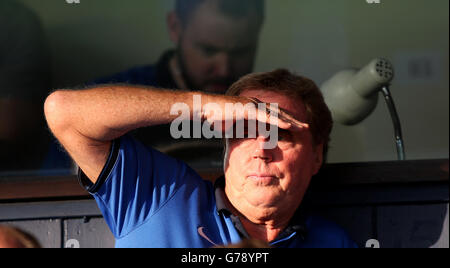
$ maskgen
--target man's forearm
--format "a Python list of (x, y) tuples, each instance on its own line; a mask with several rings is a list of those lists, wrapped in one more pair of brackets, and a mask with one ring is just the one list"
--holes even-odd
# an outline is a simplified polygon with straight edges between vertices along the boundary
[(128, 86), (111, 85), (83, 90), (62, 90), (52, 93), (47, 99), (45, 105), (45, 112), (50, 128), (54, 127), (63, 128), (73, 128), (85, 137), (100, 141), (109, 141), (121, 136), (134, 129), (142, 127), (169, 123), (177, 117), (177, 115), (171, 115), (170, 111), (173, 104), (181, 102), (187, 104), (192, 112), (197, 113), (202, 111), (194, 111), (192, 102), (194, 94), (201, 94), (203, 99), (207, 101), (216, 97), (197, 92), (176, 91)]

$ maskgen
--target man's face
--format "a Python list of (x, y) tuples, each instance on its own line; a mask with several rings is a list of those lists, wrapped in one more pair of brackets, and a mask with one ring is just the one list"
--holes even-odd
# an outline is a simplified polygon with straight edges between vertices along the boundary
[(261, 25), (260, 20), (253, 12), (248, 15), (241, 18), (235, 18), (222, 14), (211, 1), (205, 1), (192, 14), (185, 25), (179, 29), (178, 35), (171, 39), (178, 44), (177, 50), (179, 62), (187, 83), (192, 90), (203, 90), (216, 93), (224, 93), (230, 85), (242, 76), (252, 71), (256, 52), (259, 33)]
[[(240, 139), (228, 139), (227, 144), (227, 150), (225, 158), (225, 173), (226, 183), (225, 192), (232, 205), (243, 214), (253, 213), (253, 211), (245, 211), (252, 207), (263, 211), (269, 215), (285, 210), (295, 211), (301, 201), (310, 181), (312, 175), (316, 174), (322, 163), (322, 145), (314, 146), (311, 132), (307, 128), (303, 130), (289, 131), (279, 129), (279, 139), (277, 148), (267, 150), (262, 147), (263, 142), (267, 140), (263, 137)], [(305, 107), (301, 101), (274, 92), (259, 90), (248, 90), (243, 92), (241, 96), (257, 98), (263, 102), (270, 103), (278, 103), (280, 109), (284, 109), (296, 119), (302, 122), (306, 122)]]

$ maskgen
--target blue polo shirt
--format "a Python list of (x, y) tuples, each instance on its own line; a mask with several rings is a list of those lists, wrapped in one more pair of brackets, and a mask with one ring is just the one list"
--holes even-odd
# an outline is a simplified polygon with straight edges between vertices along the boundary
[[(239, 220), (221, 205), (220, 195), (224, 193), (221, 187), (215, 187), (211, 182), (203, 180), (198, 174), (183, 162), (168, 156), (151, 148), (145, 146), (130, 136), (126, 135), (116, 140), (112, 143), (110, 155), (96, 183), (92, 184), (80, 169), (79, 176), (80, 182), (94, 197), (109, 227), (116, 239), (116, 247), (199, 248), (207, 248), (217, 245), (224, 245), (240, 242), (247, 234), (240, 224)], [(355, 247), (357, 246), (340, 227), (319, 217), (313, 216), (301, 217), (301, 224), (296, 222), (287, 228), (283, 235), (271, 242), (272, 247)]]

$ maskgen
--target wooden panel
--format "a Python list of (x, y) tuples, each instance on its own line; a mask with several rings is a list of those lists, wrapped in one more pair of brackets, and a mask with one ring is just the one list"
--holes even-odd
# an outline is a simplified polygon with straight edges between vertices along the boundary
[[(449, 159), (442, 159), (440, 160), (425, 160), (403, 161), (378, 162), (356, 163), (330, 164), (324, 166), (317, 176), (313, 178), (313, 183), (324, 187), (334, 187), (338, 185), (382, 184), (429, 182), (448, 182), (449, 178)], [(11, 178), (0, 178), (0, 202), (7, 200), (20, 201), (27, 199), (68, 198), (82, 197), (86, 198), (90, 196), (79, 184), (76, 176), (41, 177)], [(222, 174), (222, 170), (199, 170), (199, 174), (206, 179), (213, 180)]]
[(10, 178), (5, 182), (0, 181), (0, 200), (17, 199), (39, 199), (65, 197), (89, 197), (89, 195), (80, 185), (76, 176), (68, 176), (66, 177), (38, 177), (34, 178), (32, 177), (25, 179), (17, 178), (15, 181), (14, 178)]

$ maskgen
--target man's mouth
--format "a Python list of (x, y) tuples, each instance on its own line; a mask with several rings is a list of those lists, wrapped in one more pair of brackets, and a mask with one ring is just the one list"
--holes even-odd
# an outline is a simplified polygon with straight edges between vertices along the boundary
[(248, 176), (247, 177), (247, 178), (257, 183), (265, 185), (273, 183), (274, 181), (278, 179), (278, 177), (274, 175), (270, 174), (252, 174)]

